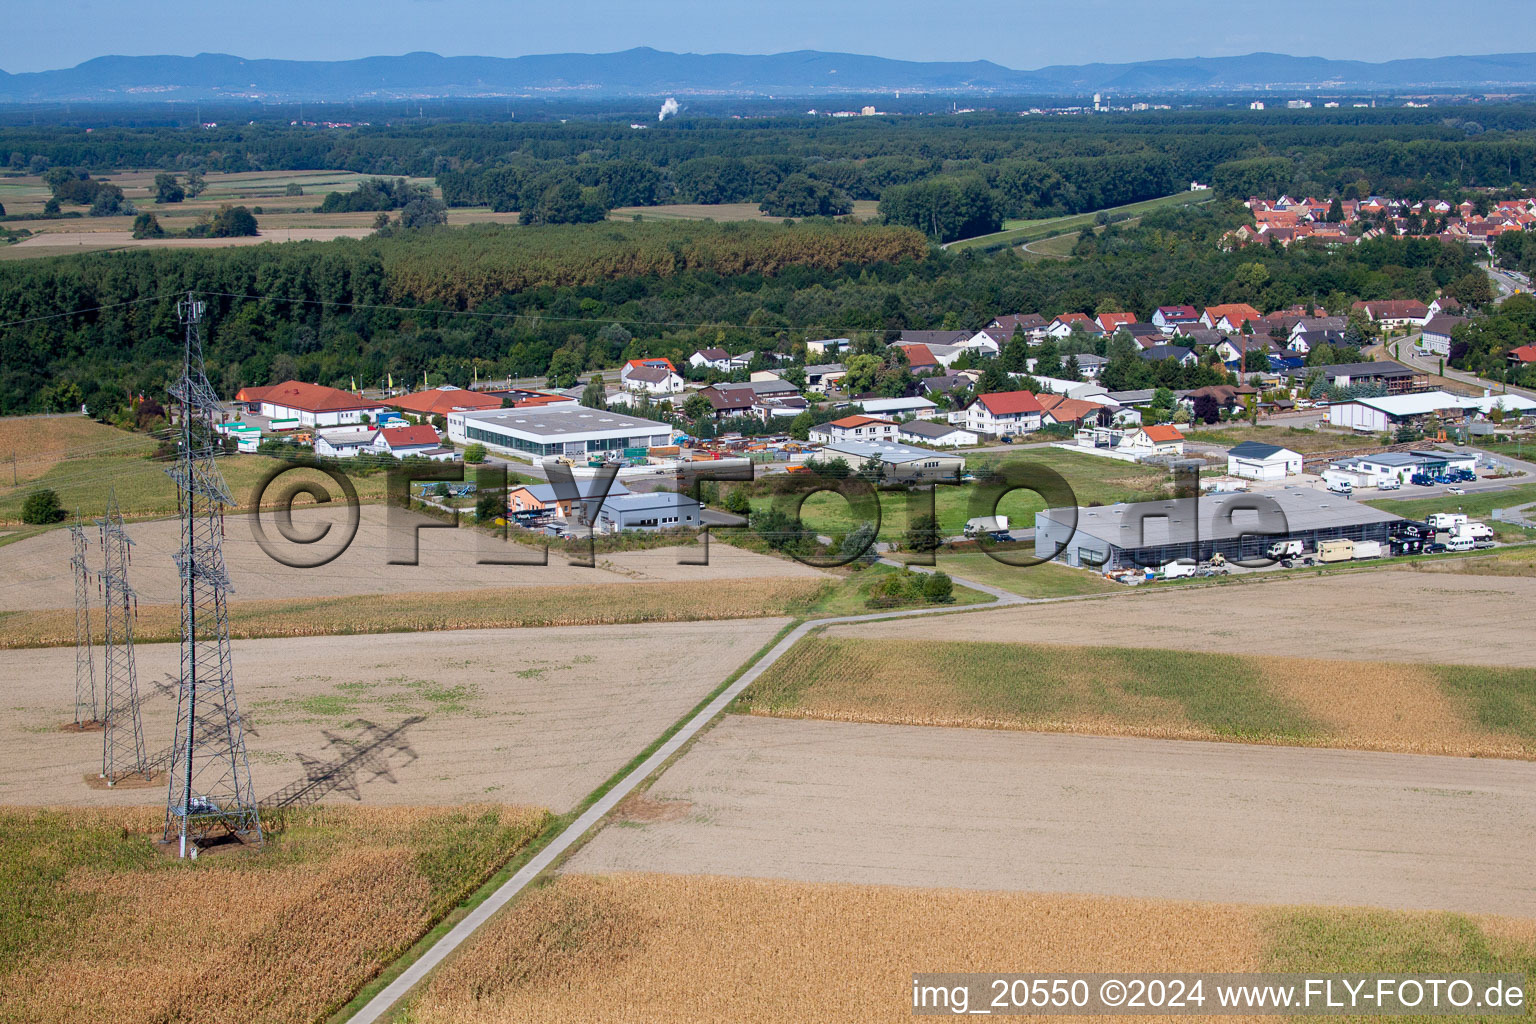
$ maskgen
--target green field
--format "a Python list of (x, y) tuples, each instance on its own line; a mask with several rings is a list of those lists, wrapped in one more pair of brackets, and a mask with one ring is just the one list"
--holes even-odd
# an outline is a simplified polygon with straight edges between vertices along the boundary
[[(941, 550), (937, 555), (937, 568), (957, 577), (1000, 588), (1021, 596), (1032, 598), (1054, 598), (1091, 595), (1124, 591), (1125, 587), (1107, 580), (1095, 573), (1050, 562), (1027, 567), (1020, 567), (1002, 563), (981, 552)], [(1023, 554), (1033, 554), (1033, 547), (1026, 544)]]
[(953, 642), (813, 636), (803, 640), (742, 694), (738, 708), (747, 712), (935, 724), (969, 724), (1009, 728), (1049, 728), (1050, 723), (1102, 723), (1108, 732), (1119, 730), (1172, 737), (1186, 735), (1274, 742), (1306, 742), (1322, 731), (1303, 707), (1278, 695), (1268, 684), (1259, 661), (1241, 656), (1167, 650)]
[(987, 250), (1003, 248), (1039, 240), (1053, 236), (1090, 229), (1096, 224), (1098, 216), (1103, 213), (1116, 217), (1126, 217), (1144, 214), (1167, 207), (1204, 203), (1211, 200), (1210, 192), (1191, 193), (1187, 191), (1168, 196), (1093, 212), (1031, 221), (1013, 220), (1005, 222), (1003, 231), (950, 243), (948, 248), (956, 250), (973, 248)]
[[(977, 470), (1003, 461), (1033, 464), (1057, 472), (1073, 490), (1078, 505), (1152, 499), (1169, 479), (1165, 472), (1122, 462), (1054, 448), (1034, 448), (1014, 453), (968, 456), (967, 470)], [(824, 492), (808, 496), (800, 510), (805, 526), (827, 536), (846, 533), (856, 526), (850, 505), (838, 494)], [(973, 516), (994, 514), (988, 509), (979, 512), (970, 508), (976, 485), (970, 483), (934, 487), (934, 511), (944, 537), (961, 535), (966, 521)], [(897, 490), (880, 492), (880, 540), (899, 542), (907, 528), (909, 494)], [(1013, 529), (1033, 528), (1035, 515), (1046, 503), (1035, 493), (1018, 489), (1003, 497), (995, 514), (1008, 516)], [(762, 510), (781, 498), (759, 493), (751, 498), (754, 510)]]
[(1446, 493), (1443, 487), (1433, 487), (1434, 495), (1422, 498), (1370, 499), (1367, 504), (1408, 518), (1423, 519), (1433, 512), (1461, 512), (1473, 516), (1489, 516), (1494, 508), (1511, 507), (1536, 501), (1536, 484), (1526, 484), (1501, 490), (1457, 495)]

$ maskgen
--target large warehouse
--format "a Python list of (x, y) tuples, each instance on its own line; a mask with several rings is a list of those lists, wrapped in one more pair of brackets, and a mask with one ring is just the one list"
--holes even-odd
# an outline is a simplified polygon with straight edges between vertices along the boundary
[(666, 424), (620, 413), (566, 404), (549, 406), (450, 413), (447, 418), (449, 439), (459, 444), (481, 443), (494, 452), (533, 461), (549, 456), (583, 457), (589, 454), (628, 448), (646, 448), (668, 445), (673, 429)]
[[(1258, 494), (1226, 494), (1195, 499), (1166, 500), (1075, 509), (1076, 524), (1073, 530), (1073, 508), (1051, 508), (1036, 514), (1036, 556), (1058, 560), (1070, 566), (1109, 570), (1161, 565), (1180, 559), (1208, 560), (1217, 550), (1229, 559), (1259, 557), (1277, 539), (1298, 539), (1314, 551), (1320, 541), (1340, 539), (1389, 541), (1390, 524), (1401, 520), (1399, 516), (1314, 488), (1288, 487)], [(1284, 520), (1263, 524), (1258, 513), (1248, 510), (1264, 498), (1274, 502)], [(1236, 533), (1268, 534), (1244, 538), (1240, 549)]]

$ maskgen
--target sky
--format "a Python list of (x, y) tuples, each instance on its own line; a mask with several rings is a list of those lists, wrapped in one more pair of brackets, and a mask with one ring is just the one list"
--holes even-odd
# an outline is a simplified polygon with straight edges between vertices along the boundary
[(608, 52), (642, 45), (682, 52), (769, 53), (801, 49), (841, 51), (915, 60), (989, 60), (1014, 68), (1196, 56), (1231, 56), (1262, 50), (1300, 55), (1370, 60), (1496, 52), (1536, 51), (1536, 23), (1527, 0), (1457, 0), (1453, 8), (1443, 0), (1084, 0), (686, 0), (644, 3), (633, 0), (397, 0), (197, 0), (6, 0), (0, 22), (0, 69), (11, 73), (68, 67), (102, 55), (229, 53), (244, 57), (331, 60), (426, 50), (446, 55), (516, 56), (535, 53)]

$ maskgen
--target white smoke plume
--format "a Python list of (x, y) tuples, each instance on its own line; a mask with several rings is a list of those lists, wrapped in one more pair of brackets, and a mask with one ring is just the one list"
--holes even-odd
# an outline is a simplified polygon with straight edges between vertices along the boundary
[(658, 116), (658, 122), (663, 121), (669, 116), (677, 115), (680, 108), (675, 98), (668, 97), (661, 107)]

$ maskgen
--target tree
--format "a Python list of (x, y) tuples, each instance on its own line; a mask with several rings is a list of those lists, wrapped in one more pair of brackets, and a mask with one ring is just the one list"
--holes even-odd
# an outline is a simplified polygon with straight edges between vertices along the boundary
[(934, 515), (923, 514), (914, 517), (905, 533), (904, 542), (907, 549), (918, 552), (937, 551), (942, 541), (938, 521)]
[(182, 186), (186, 196), (194, 198), (202, 193), (207, 186), (201, 170), (193, 169), (187, 173), (185, 182)]
[(155, 203), (160, 204), (179, 203), (185, 199), (185, 190), (178, 184), (176, 175), (170, 173), (162, 172), (155, 175), (154, 184), (156, 194)]
[(1465, 275), (1446, 288), (1446, 292), (1459, 300), (1464, 304), (1473, 307), (1483, 307), (1493, 302), (1494, 292), (1490, 281), (1485, 273), (1477, 269)]
[(1338, 196), (1334, 196), (1330, 204), (1325, 218), (1327, 223), (1335, 224), (1340, 223), (1344, 220), (1344, 213), (1341, 200)]
[(208, 238), (254, 236), (259, 234), (256, 218), (252, 214), (245, 206), (232, 206), (224, 205), (216, 213), (208, 227)]
[(1062, 371), (1062, 365), (1059, 352), (1059, 348), (1055, 339), (1047, 336), (1036, 350), (1035, 357), (1036, 361), (1033, 374), (1038, 377), (1059, 377)]
[(407, 229), (417, 229), (443, 225), (447, 224), (446, 205), (439, 199), (428, 197), (413, 200), (402, 207), (399, 217), (400, 227)]
[(723, 503), (726, 510), (739, 515), (748, 515), (751, 511), (751, 502), (744, 489), (737, 486), (727, 492)]
[(45, 488), (29, 494), (22, 504), (22, 519), (24, 523), (34, 525), (50, 524), (61, 521), (66, 515), (54, 490)]
[(577, 377), (583, 366), (583, 361), (580, 353), (570, 347), (563, 347), (555, 352), (551, 358), (547, 372), (550, 384), (556, 388), (565, 389), (574, 387)]
[(296, 182), (290, 182), (285, 186), (284, 195), (290, 197), (296, 197), (303, 196), (304, 192), (302, 186)]
[(853, 202), (846, 193), (823, 182), (814, 180), (803, 174), (793, 174), (786, 177), (768, 193), (758, 208), (769, 216), (784, 217), (840, 216), (853, 212)]
[(1220, 405), (1212, 395), (1202, 394), (1195, 397), (1193, 404), (1193, 419), (1208, 424), (1218, 422), (1220, 418)]
[(488, 454), (485, 445), (478, 443), (471, 443), (465, 447), (463, 454), (465, 462), (469, 464), (481, 464), (485, 462)]
[(936, 570), (926, 575), (923, 584), (923, 597), (926, 602), (933, 603), (945, 604), (953, 602), (953, 583), (951, 577), (943, 571)]
[(153, 213), (144, 212), (137, 215), (133, 224), (132, 237), (138, 239), (164, 237), (165, 233), (157, 218)]
[(506, 497), (501, 491), (487, 491), (479, 494), (476, 499), (475, 514), (477, 521), (484, 523), (488, 523), (506, 515)]
[(580, 401), (581, 405), (592, 409), (603, 410), (607, 408), (606, 401), (606, 389), (604, 379), (600, 373), (592, 377), (584, 389)]
[(707, 398), (700, 393), (695, 392), (688, 397), (683, 404), (682, 410), (685, 417), (691, 421), (697, 422), (710, 416), (713, 411), (713, 407)]
[(857, 355), (846, 358), (845, 363), (844, 389), (850, 394), (863, 394), (874, 390), (883, 366), (883, 359), (874, 355)]

